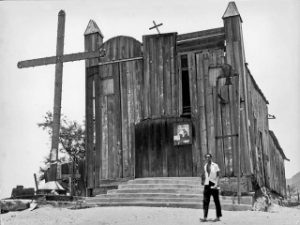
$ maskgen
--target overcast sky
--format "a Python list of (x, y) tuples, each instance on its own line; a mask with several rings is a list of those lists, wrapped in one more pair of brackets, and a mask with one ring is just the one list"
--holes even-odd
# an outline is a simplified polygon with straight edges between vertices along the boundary
[[(43, 159), (50, 152), (50, 141), (46, 132), (37, 127), (37, 123), (43, 121), (43, 117), (47, 111), (52, 110), (54, 90), (54, 66), (46, 66), (27, 69), (17, 69), (17, 62), (21, 60), (55, 55), (56, 46), (57, 15), (60, 9), (64, 9), (66, 13), (65, 53), (72, 53), (84, 51), (84, 38), (83, 34), (90, 19), (95, 20), (104, 35), (104, 40), (119, 35), (131, 36), (141, 41), (143, 35), (156, 33), (148, 29), (154, 20), (158, 23), (162, 22), (161, 32), (172, 32), (185, 33), (219, 27), (223, 26), (222, 16), (227, 6), (228, 1), (218, 0), (201, 1), (197, 0), (178, 0), (168, 1), (154, 0), (150, 1), (132, 0), (120, 1), (0, 1), (0, 159), (0, 198), (9, 196), (12, 188), (16, 185), (21, 184), (27, 187), (34, 187), (33, 173), (37, 173)], [(286, 163), (286, 175), (288, 179), (300, 169), (300, 152), (299, 148), (300, 120), (300, 103), (299, 99), (300, 73), (299, 63), (300, 55), (300, 1), (295, 0), (275, 1), (266, 1), (251, 0), (247, 1), (235, 1), (243, 20), (243, 26), (246, 60), (255, 79), (269, 102), (269, 113), (276, 116), (276, 120), (269, 120), (270, 129), (274, 131), (286, 155), (291, 161)], [(85, 95), (84, 62), (64, 63), (62, 105), (62, 112), (70, 119), (82, 122), (84, 118), (85, 106), (84, 102)]]

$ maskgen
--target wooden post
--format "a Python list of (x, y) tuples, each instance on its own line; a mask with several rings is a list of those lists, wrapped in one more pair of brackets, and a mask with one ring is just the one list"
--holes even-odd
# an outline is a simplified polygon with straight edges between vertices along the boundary
[[(239, 75), (239, 98), (237, 99), (238, 103), (239, 117), (238, 126), (239, 136), (237, 145), (239, 150), (237, 151), (238, 157), (238, 175), (237, 173), (238, 181), (238, 196), (241, 197), (240, 187), (239, 183), (241, 174), (241, 154), (245, 154), (245, 158), (248, 158), (243, 166), (246, 169), (245, 174), (249, 173), (253, 174), (253, 168), (251, 154), (251, 147), (249, 127), (248, 118), (248, 105), (247, 80), (245, 62), (244, 46), (243, 42), (242, 29), (242, 20), (239, 13), (237, 8), (234, 2), (229, 2), (228, 6), (222, 18), (223, 18), (225, 31), (226, 45), (226, 62), (233, 67), (233, 68)], [(240, 98), (244, 99), (243, 106), (243, 110), (240, 111)], [(241, 137), (241, 128), (245, 129), (245, 134)], [(242, 143), (246, 144), (241, 148)], [(241, 138), (243, 138), (243, 142), (241, 142)], [(245, 152), (241, 152), (242, 149)]]
[(241, 194), (240, 186), (241, 170), (241, 135), (240, 118), (240, 98), (241, 94), (240, 81), (241, 79), (239, 74), (238, 79), (238, 83), (239, 85), (237, 91), (238, 89), (237, 107), (237, 135), (238, 133), (237, 141), (237, 145), (236, 145), (238, 149), (237, 148), (238, 157), (237, 155), (238, 161), (238, 169), (237, 184), (238, 200), (238, 204), (240, 204)]
[(37, 193), (38, 190), (38, 183), (36, 174), (34, 172), (34, 178), (36, 190)]
[[(59, 135), (60, 126), (61, 108), (62, 85), (63, 62), (57, 62), (55, 68), (55, 80), (54, 101), (53, 116), (52, 135), (52, 139), (50, 157), (51, 163), (56, 163), (57, 167), (58, 157)], [(62, 9), (58, 15), (58, 22), (57, 37), (56, 54), (59, 58), (63, 55), (64, 49), (64, 44), (65, 22), (65, 13)], [(57, 172), (55, 168), (56, 172), (50, 176), (49, 180), (51, 181), (56, 180)]]
[(73, 196), (73, 181), (71, 176), (68, 177), (69, 186), (70, 196)]
[[(85, 176), (86, 180), (87, 194), (92, 193), (92, 190), (95, 186), (99, 186), (101, 165), (101, 153), (99, 143), (102, 140), (99, 140), (99, 132), (95, 131), (94, 121), (95, 117), (95, 114), (99, 114), (99, 109), (95, 107), (95, 101), (99, 101), (98, 96), (94, 96), (96, 92), (95, 89), (97, 76), (94, 76), (94, 73), (97, 73), (97, 67), (95, 67), (99, 62), (99, 58), (94, 59), (86, 60), (86, 170), (86, 174)], [(100, 49), (103, 42), (103, 35), (97, 25), (93, 20), (90, 20), (84, 34), (85, 40), (85, 51), (92, 51)], [(96, 145), (95, 147), (94, 135), (98, 136), (97, 137)]]

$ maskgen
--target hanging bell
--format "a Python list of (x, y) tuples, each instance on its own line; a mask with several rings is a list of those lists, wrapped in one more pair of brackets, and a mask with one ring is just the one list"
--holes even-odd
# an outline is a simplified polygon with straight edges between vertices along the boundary
[(227, 86), (232, 85), (231, 78), (230, 77), (226, 77), (225, 85)]

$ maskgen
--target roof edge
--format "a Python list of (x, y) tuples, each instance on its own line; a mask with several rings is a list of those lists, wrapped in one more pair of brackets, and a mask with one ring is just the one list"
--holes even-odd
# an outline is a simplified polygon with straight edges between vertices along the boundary
[(290, 161), (290, 159), (288, 159), (284, 153), (283, 149), (281, 147), (277, 138), (275, 134), (272, 130), (269, 130), (269, 133), (275, 144), (278, 149), (284, 160)]

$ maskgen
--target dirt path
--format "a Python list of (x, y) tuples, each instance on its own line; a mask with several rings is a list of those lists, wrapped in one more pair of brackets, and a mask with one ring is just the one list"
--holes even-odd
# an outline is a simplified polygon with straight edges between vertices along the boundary
[[(157, 225), (191, 225), (202, 224), (199, 220), (202, 215), (202, 210), (198, 209), (169, 208), (149, 207), (104, 207), (75, 210), (71, 210), (63, 208), (43, 207), (32, 211), (12, 212), (1, 215), (2, 225), (31, 225), (35, 224), (40, 225), (65, 225), (69, 224), (76, 225), (97, 225)], [(222, 222), (208, 222), (204, 224), (233, 225), (231, 224), (244, 225), (260, 224), (267, 225), (300, 225), (300, 210), (296, 209), (280, 207), (275, 207), (272, 213), (263, 212), (247, 211), (241, 212), (223, 211)], [(215, 215), (215, 210), (209, 210), (209, 218), (213, 219)]]

